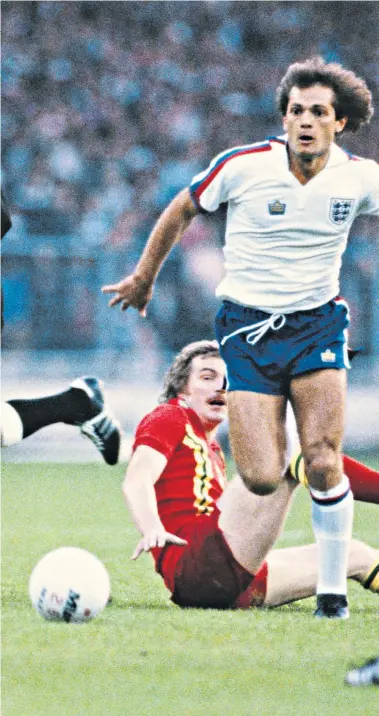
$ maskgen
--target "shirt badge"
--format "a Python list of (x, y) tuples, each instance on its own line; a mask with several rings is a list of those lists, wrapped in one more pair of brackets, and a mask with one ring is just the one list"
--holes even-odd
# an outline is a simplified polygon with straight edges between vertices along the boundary
[(354, 204), (354, 199), (332, 198), (330, 202), (330, 211), (329, 216), (333, 223), (340, 225), (346, 222), (350, 215)]
[(272, 215), (284, 215), (286, 208), (286, 204), (282, 203), (278, 200), (276, 200), (272, 203), (268, 203), (269, 214)]
[(328, 349), (321, 353), (321, 358), (322, 362), (335, 362), (336, 358), (336, 354), (333, 352), (328, 348)]

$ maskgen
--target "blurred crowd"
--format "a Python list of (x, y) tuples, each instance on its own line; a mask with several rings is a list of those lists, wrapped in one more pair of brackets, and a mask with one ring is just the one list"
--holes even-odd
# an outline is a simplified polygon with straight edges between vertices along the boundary
[[(97, 257), (115, 273), (102, 278), (111, 283), (134, 267), (154, 221), (173, 196), (219, 152), (231, 146), (260, 140), (269, 135), (282, 133), (280, 118), (275, 107), (275, 90), (289, 63), (315, 54), (344, 63), (366, 79), (378, 105), (378, 3), (363, 2), (191, 2), (177, 0), (165, 2), (2, 2), (2, 178), (15, 218), (15, 228), (6, 250), (12, 252), (11, 242), (24, 242), (28, 252), (37, 252), (41, 236), (51, 239), (49, 252), (67, 253)], [(222, 272), (222, 215), (212, 220), (197, 219), (164, 268), (146, 325), (131, 317), (128, 324), (107, 314), (107, 336), (112, 345), (132, 349), (142, 342), (162, 351), (178, 350), (185, 341), (211, 335), (216, 302), (213, 293)], [(372, 225), (362, 222), (346, 255), (346, 286), (352, 293), (353, 311), (357, 316), (364, 306), (354, 287), (357, 270), (364, 283), (372, 278)], [(358, 154), (378, 158), (378, 119), (358, 135), (342, 139), (345, 147)], [(89, 284), (86, 310), (90, 321), (92, 292), (100, 288)], [(80, 316), (84, 334), (86, 317)]]

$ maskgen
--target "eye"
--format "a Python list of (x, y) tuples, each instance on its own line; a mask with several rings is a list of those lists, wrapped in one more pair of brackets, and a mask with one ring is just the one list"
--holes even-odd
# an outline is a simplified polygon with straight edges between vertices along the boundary
[(320, 108), (315, 108), (314, 111), (314, 115), (319, 117), (323, 115), (324, 113), (324, 111)]
[(291, 110), (292, 114), (296, 115), (300, 115), (302, 111), (303, 110), (299, 107), (293, 107)]

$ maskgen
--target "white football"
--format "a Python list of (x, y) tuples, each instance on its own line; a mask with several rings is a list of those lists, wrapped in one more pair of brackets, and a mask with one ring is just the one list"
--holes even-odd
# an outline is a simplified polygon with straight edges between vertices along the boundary
[(110, 594), (110, 581), (108, 573), (102, 562), (91, 553), (83, 549), (75, 547), (61, 547), (46, 554), (35, 566), (29, 580), (29, 593), (33, 606), (39, 614), (47, 620), (80, 623), (86, 622), (92, 619), (102, 611), (106, 605)]

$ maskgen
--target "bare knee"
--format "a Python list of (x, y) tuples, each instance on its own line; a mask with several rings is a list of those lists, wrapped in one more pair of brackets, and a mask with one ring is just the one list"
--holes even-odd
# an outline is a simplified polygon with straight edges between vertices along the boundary
[(333, 487), (339, 483), (341, 479), (342, 463), (339, 450), (334, 446), (325, 442), (321, 442), (313, 445), (304, 452), (305, 468), (309, 483), (313, 487), (318, 490), (324, 491)]
[(276, 491), (281, 478), (281, 472), (278, 468), (269, 470), (263, 466), (261, 468), (257, 466), (240, 466), (237, 464), (238, 471), (245, 485), (249, 491), (257, 495), (268, 495)]

